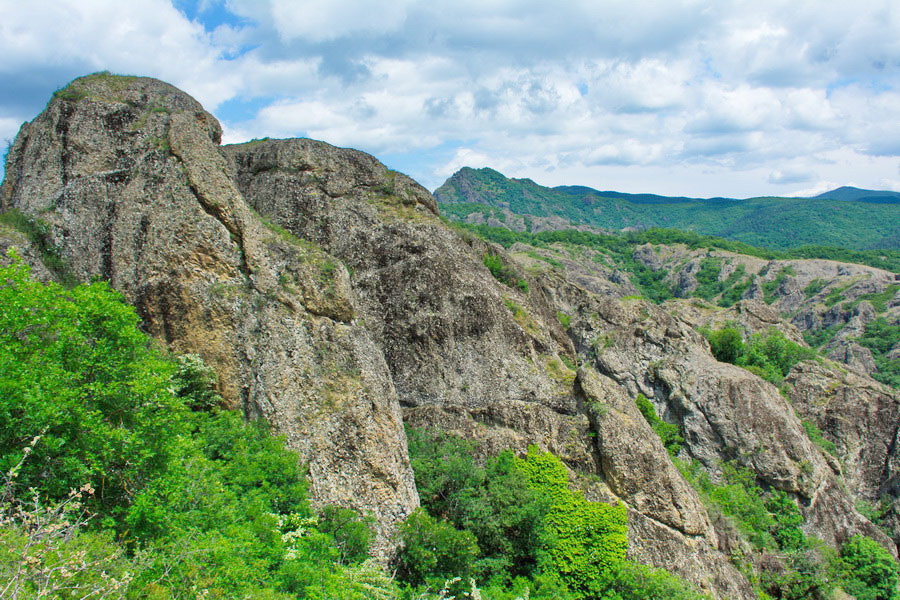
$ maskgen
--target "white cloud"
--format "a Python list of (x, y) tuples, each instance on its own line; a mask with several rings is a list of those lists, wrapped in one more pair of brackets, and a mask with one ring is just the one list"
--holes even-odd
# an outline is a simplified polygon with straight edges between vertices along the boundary
[(882, 190), (887, 190), (900, 192), (900, 180), (894, 179), (883, 178), (878, 180), (878, 184), (877, 189)]
[(396, 30), (404, 21), (408, 5), (413, 3), (408, 0), (392, 0), (388, 3), (381, 0), (349, 0), (342, 2), (335, 2), (331, 0), (270, 0), (272, 16), (275, 26), (282, 38), (288, 40), (300, 38), (316, 42), (338, 39), (350, 34), (369, 33), (384, 33)]
[[(634, 191), (677, 184), (682, 194), (745, 195), (781, 192), (803, 180), (855, 178), (871, 187), (896, 179), (900, 133), (900, 11), (891, 10), (890, 0), (861, 0), (856, 3), (719, 2), (638, 0), (634, 2), (576, 0), (555, 4), (537, 0), (402, 0), (386, 3), (369, 0), (205, 0), (194, 23), (165, 1), (61, 0), (15, 4), (0, 0), (0, 70), (20, 93), (0, 90), (0, 114), (15, 120), (31, 118), (56, 86), (76, 75), (100, 69), (158, 76), (186, 90), (221, 117), (229, 142), (254, 137), (306, 135), (396, 158), (398, 167), (430, 184), (439, 172), (468, 159), (519, 176), (549, 176), (559, 183), (596, 185), (614, 180)], [(204, 25), (203, 16), (227, 9), (243, 19)]]
[(240, 74), (221, 67), (217, 50), (210, 45), (202, 26), (189, 21), (166, 0), (143, 0), (139, 2), (122, 2), (118, 0), (57, 0), (53, 2), (0, 2), (0, 53), (3, 57), (0, 72), (15, 75), (31, 69), (51, 69), (80, 75), (99, 70), (154, 76), (165, 80), (188, 91), (210, 109), (233, 95), (240, 84)]
[(448, 162), (439, 166), (434, 170), (434, 174), (443, 179), (448, 177), (461, 168), (467, 166), (473, 168), (481, 168), (488, 167), (496, 169), (509, 168), (510, 165), (503, 166), (498, 163), (498, 158), (467, 148), (458, 148), (454, 154), (453, 158)]
[(851, 183), (843, 183), (832, 181), (827, 181), (823, 180), (808, 188), (802, 189), (784, 194), (789, 197), (798, 197), (802, 198), (813, 197), (828, 191), (835, 189), (844, 185), (854, 185)]
[(768, 178), (768, 182), (774, 184), (794, 184), (806, 182), (814, 179), (814, 173), (802, 168), (792, 168), (788, 167), (783, 169), (779, 168), (771, 172)]

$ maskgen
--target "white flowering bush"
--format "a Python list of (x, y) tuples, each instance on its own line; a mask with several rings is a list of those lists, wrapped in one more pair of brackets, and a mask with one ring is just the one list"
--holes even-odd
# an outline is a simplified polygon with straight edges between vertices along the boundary
[(12, 600), (38, 598), (94, 599), (123, 598), (132, 578), (127, 561), (122, 559), (121, 553), (108, 536), (82, 531), (89, 518), (82, 501), (96, 492), (89, 483), (73, 490), (61, 501), (46, 503), (34, 489), (20, 495), (16, 481), (23, 465), (41, 438), (37, 437), (24, 449), (22, 459), (5, 474), (0, 499), (0, 598)]

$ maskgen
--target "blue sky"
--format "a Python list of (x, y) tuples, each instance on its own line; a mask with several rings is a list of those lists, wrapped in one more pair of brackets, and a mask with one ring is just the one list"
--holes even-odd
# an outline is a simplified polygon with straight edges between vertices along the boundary
[(586, 185), (602, 189), (696, 196), (808, 195), (842, 185), (900, 190), (900, 4), (893, 0), (661, 1), (405, 0), (0, 0), (0, 140), (13, 138), (22, 122), (35, 117), (54, 91), (76, 76), (100, 70), (157, 77), (188, 91), (223, 123), (226, 143), (261, 137), (305, 136), (367, 151), (433, 190), (460, 166), (490, 166), (510, 176), (530, 178), (544, 185)]

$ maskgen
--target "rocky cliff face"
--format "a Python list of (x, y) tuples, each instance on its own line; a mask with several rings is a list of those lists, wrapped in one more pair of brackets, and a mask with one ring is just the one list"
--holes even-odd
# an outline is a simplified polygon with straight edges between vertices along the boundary
[(853, 497), (877, 507), (881, 504), (881, 522), (892, 534), (894, 542), (900, 544), (900, 499), (897, 492), (900, 475), (898, 471), (898, 428), (900, 424), (900, 397), (889, 388), (837, 365), (807, 362), (797, 365), (786, 379), (787, 392), (799, 417), (814, 422), (834, 448), (833, 452), (838, 461), (829, 461), (838, 467)]
[[(739, 290), (741, 299), (753, 301), (756, 305), (737, 306), (731, 311), (715, 315), (694, 313), (691, 318), (697, 323), (716, 326), (729, 321), (737, 321), (751, 334), (774, 326), (790, 339), (803, 343), (802, 333), (810, 334), (823, 353), (861, 373), (872, 374), (877, 368), (871, 352), (856, 341), (864, 333), (866, 325), (881, 315), (895, 325), (900, 319), (900, 285), (894, 273), (876, 268), (827, 260), (767, 260), (718, 250), (692, 249), (680, 245), (655, 247), (646, 244), (635, 251), (633, 258), (653, 270), (666, 272), (666, 279), (674, 288), (677, 297), (688, 298), (698, 289), (700, 272), (705, 267), (711, 267), (716, 281)], [(714, 302), (722, 298), (721, 294), (716, 294), (709, 299)], [(757, 315), (747, 315), (748, 309)]]
[(9, 153), (5, 180), (0, 194), (3, 209), (13, 208), (46, 223), (48, 239), (79, 281), (103, 276), (136, 306), (149, 332), (165, 341), (174, 351), (198, 353), (219, 371), (221, 393), (231, 405), (268, 420), (308, 462), (313, 494), (318, 501), (344, 504), (375, 513), (385, 542), (396, 524), (419, 503), (406, 453), (400, 411), (389, 370), (369, 333), (355, 317), (355, 299), (345, 266), (315, 245), (266, 226), (245, 201), (227, 173), (228, 163), (219, 151), (220, 127), (214, 118), (183, 92), (152, 79), (97, 76), (81, 78), (57, 94), (40, 116), (22, 128)]
[[(105, 277), (138, 307), (148, 330), (178, 352), (196, 352), (219, 370), (221, 391), (230, 404), (267, 420), (309, 464), (314, 499), (374, 512), (379, 523), (380, 551), (388, 552), (395, 525), (418, 504), (401, 422), (454, 432), (476, 441), (484, 455), (535, 444), (560, 456), (570, 469), (572, 483), (593, 500), (625, 502), (629, 510), (629, 552), (636, 560), (673, 570), (720, 598), (753, 598), (749, 583), (727, 558), (740, 543), (727, 523), (710, 515), (633, 402), (638, 392), (648, 396), (666, 421), (678, 424), (687, 439), (682, 454), (716, 475), (723, 460), (737, 460), (766, 484), (798, 498), (813, 533), (833, 544), (861, 531), (893, 548), (891, 541), (853, 508), (853, 497), (870, 498), (896, 485), (895, 468), (855, 470), (845, 492), (842, 477), (854, 464), (895, 460), (890, 428), (877, 423), (896, 417), (897, 399), (886, 387), (862, 388), (857, 380), (798, 370), (791, 380), (793, 408), (774, 387), (741, 368), (716, 362), (694, 327), (707, 317), (627, 298), (635, 288), (612, 267), (523, 247), (506, 251), (444, 225), (429, 192), (365, 154), (310, 140), (270, 140), (220, 147), (218, 123), (186, 94), (156, 80), (102, 76), (83, 77), (56, 95), (44, 113), (23, 128), (10, 150), (0, 206), (46, 223), (45, 237), (77, 278)], [(796, 413), (818, 421), (836, 439), (844, 434), (820, 408), (819, 393), (833, 387), (842, 395), (837, 412), (882, 393), (877, 415), (855, 421), (838, 463), (809, 440)], [(769, 323), (773, 315), (749, 304), (739, 309), (747, 323)], [(26, 257), (38, 263), (40, 251), (8, 229), (0, 238), (26, 248)], [(488, 253), (502, 262), (506, 273), (499, 281), (483, 264)]]

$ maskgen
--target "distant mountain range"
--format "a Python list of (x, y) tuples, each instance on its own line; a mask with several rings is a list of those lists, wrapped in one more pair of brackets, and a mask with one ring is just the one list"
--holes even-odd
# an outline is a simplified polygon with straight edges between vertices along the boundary
[(744, 199), (722, 198), (694, 198), (602, 191), (583, 186), (544, 187), (529, 179), (513, 179), (489, 168), (475, 169), (466, 167), (458, 171), (434, 192), (442, 211), (448, 218), (475, 223), (495, 223), (514, 220), (527, 230), (537, 221), (545, 230), (549, 221), (557, 229), (568, 225), (617, 230), (633, 228), (669, 227), (728, 238), (759, 246), (784, 249), (808, 245), (826, 245), (857, 249), (898, 249), (900, 243), (900, 193), (843, 187), (809, 198), (764, 197)]
[(814, 199), (827, 199), (873, 203), (894, 204), (900, 203), (900, 192), (867, 190), (848, 186), (844, 186), (815, 196)]

